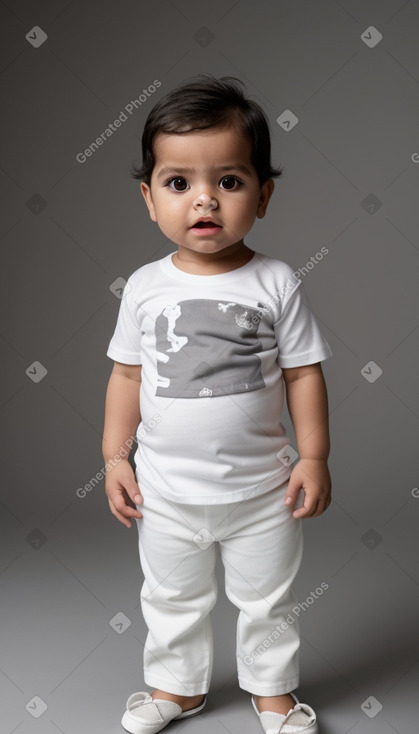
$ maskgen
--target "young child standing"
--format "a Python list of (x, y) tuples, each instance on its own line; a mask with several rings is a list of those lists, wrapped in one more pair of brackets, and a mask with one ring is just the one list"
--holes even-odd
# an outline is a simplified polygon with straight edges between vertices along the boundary
[[(154, 691), (131, 694), (121, 724), (132, 734), (155, 734), (172, 721), (200, 713), (205, 705), (213, 667), (213, 638), (209, 614), (218, 599), (214, 570), (218, 548), (225, 570), (226, 595), (240, 611), (237, 626), (237, 663), (239, 687), (251, 693), (251, 703), (266, 733), (318, 733), (315, 711), (292, 693), (299, 683), (299, 627), (291, 612), (296, 600), (292, 586), (302, 558), (302, 518), (317, 517), (330, 505), (331, 483), (328, 467), (329, 442), (327, 393), (320, 362), (332, 354), (320, 331), (301, 283), (287, 263), (251, 250), (243, 241), (256, 219), (264, 217), (280, 170), (272, 168), (269, 126), (261, 107), (245, 97), (237, 78), (202, 75), (169, 93), (149, 112), (142, 138), (143, 165), (136, 173), (151, 218), (177, 249), (161, 259), (142, 266), (128, 278), (107, 355), (115, 361), (106, 396), (103, 454), (107, 463), (136, 431), (135, 475), (126, 457), (107, 473), (106, 490), (111, 511), (128, 528), (136, 520), (144, 581), (141, 591), (142, 612), (149, 631), (144, 649), (144, 680)], [(285, 392), (298, 446), (299, 460), (292, 468), (288, 454), (289, 440), (281, 421)], [(298, 497), (302, 489), (304, 502), (299, 508)]]

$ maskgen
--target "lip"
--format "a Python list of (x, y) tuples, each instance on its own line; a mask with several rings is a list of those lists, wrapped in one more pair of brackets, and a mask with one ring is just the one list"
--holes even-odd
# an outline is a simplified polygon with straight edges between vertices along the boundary
[(220, 226), (210, 217), (202, 217), (198, 219), (197, 219), (193, 225), (191, 226), (194, 227), (199, 223), (204, 222), (210, 222), (214, 224), (216, 226)]
[[(209, 217), (203, 217), (198, 219), (190, 229), (195, 233), (201, 236), (209, 236), (213, 235), (223, 228), (215, 222)], [(209, 227), (201, 227), (195, 226), (201, 222), (210, 222), (215, 226)]]
[(222, 227), (220, 226), (216, 226), (212, 227), (207, 227), (203, 228), (197, 227), (191, 227), (190, 230), (191, 231), (199, 236), (212, 236), (221, 231)]

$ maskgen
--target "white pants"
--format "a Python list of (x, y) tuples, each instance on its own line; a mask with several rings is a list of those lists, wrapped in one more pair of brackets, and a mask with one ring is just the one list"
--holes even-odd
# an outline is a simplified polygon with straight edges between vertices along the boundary
[(281, 695), (297, 688), (299, 682), (298, 653), (300, 641), (298, 619), (294, 619), (290, 612), (297, 601), (291, 586), (301, 563), (303, 544), (301, 520), (293, 518), (291, 510), (284, 505), (287, 482), (261, 496), (221, 505), (191, 505), (172, 502), (160, 496), (158, 491), (139, 486), (145, 500), (138, 506), (144, 517), (137, 519), (140, 561), (145, 579), (141, 591), (141, 606), (148, 633), (144, 649), (144, 680), (147, 685), (175, 694), (190, 696), (208, 692), (213, 668), (213, 633), (209, 613), (216, 603), (218, 587), (214, 572), (217, 542), (224, 567), (226, 595), (240, 611), (237, 624), (236, 652), (239, 687), (257, 695)]

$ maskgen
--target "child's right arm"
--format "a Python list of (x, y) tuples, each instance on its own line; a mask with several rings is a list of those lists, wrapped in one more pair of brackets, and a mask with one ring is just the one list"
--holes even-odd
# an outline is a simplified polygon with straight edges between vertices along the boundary
[(141, 365), (129, 365), (115, 362), (109, 381), (106, 396), (104, 429), (103, 433), (102, 448), (105, 463), (107, 463), (124, 449), (127, 453), (116, 465), (109, 469), (106, 475), (105, 488), (109, 503), (110, 510), (122, 524), (131, 527), (131, 518), (143, 516), (133, 505), (142, 503), (142, 498), (136, 481), (134, 472), (128, 460), (129, 450), (129, 439), (133, 437), (141, 419), (139, 403), (139, 392), (141, 380)]

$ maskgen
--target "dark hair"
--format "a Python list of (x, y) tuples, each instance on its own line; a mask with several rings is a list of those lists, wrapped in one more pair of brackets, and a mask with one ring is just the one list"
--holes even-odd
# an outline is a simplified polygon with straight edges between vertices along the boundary
[(179, 86), (170, 92), (153, 107), (146, 120), (142, 137), (142, 166), (138, 169), (133, 163), (131, 175), (134, 179), (142, 180), (149, 185), (155, 162), (153, 143), (158, 134), (178, 134), (235, 124), (249, 138), (252, 148), (251, 161), (255, 168), (261, 185), (269, 178), (281, 176), (282, 168), (274, 169), (271, 165), (271, 148), (269, 122), (262, 108), (255, 102), (245, 97), (240, 85), (247, 91), (243, 82), (234, 77), (225, 76), (218, 79), (208, 74), (200, 74), (187, 83)]

